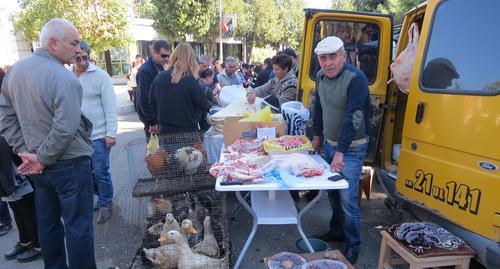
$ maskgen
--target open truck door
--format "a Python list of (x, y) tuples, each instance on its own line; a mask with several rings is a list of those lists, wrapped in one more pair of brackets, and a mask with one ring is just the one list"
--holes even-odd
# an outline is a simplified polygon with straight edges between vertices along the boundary
[(456, 225), (463, 230), (446, 228), (469, 242), (476, 251), (479, 258), (483, 264), (490, 264), (486, 260), (499, 255), (488, 255), (488, 251), (498, 252), (500, 237), (500, 205), (498, 197), (500, 190), (500, 63), (500, 36), (498, 32), (500, 1), (428, 1), (425, 12), (409, 94), (407, 98), (401, 142), (401, 149), (397, 170), (396, 191), (403, 199)]
[[(361, 69), (368, 78), (371, 101), (373, 108), (373, 117), (370, 121), (371, 125), (370, 140), (367, 158), (368, 163), (374, 161), (383, 112), (383, 106), (385, 102), (392, 48), (392, 17), (389, 15), (345, 12), (339, 11), (311, 9), (305, 9), (305, 28), (301, 45), (300, 64), (298, 82), (298, 100), (313, 113), (314, 105), (314, 92), (316, 88), (316, 76), (320, 68), (314, 49), (319, 41), (326, 37), (335, 35), (343, 40), (347, 56), (347, 62)], [(308, 122), (310, 127), (312, 122)]]

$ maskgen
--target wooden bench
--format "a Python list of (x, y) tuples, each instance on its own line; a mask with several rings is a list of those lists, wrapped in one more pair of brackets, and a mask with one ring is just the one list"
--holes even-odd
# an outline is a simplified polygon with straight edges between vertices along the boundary
[[(450, 255), (429, 257), (421, 258), (414, 255), (406, 249), (386, 231), (382, 230), (381, 233), (382, 237), (380, 254), (378, 266), (378, 269), (393, 269), (392, 265), (409, 263), (411, 269), (417, 269), (442, 266), (455, 266), (456, 269), (469, 269), (470, 260), (474, 255)], [(402, 258), (396, 259), (391, 259), (391, 250), (397, 253)]]

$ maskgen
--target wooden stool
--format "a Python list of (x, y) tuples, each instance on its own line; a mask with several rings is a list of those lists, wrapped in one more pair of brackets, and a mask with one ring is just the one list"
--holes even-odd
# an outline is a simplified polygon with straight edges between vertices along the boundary
[[(393, 269), (391, 265), (409, 263), (411, 269), (417, 269), (441, 266), (455, 266), (456, 269), (469, 269), (470, 260), (474, 255), (451, 255), (430, 257), (420, 258), (415, 256), (407, 250), (388, 233), (385, 230), (381, 231), (382, 238), (378, 269)], [(390, 259), (391, 250), (395, 251), (402, 259)]]

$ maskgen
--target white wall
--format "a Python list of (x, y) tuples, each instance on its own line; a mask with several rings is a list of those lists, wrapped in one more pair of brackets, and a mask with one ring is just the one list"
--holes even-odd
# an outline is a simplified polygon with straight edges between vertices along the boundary
[(11, 65), (20, 59), (24, 58), (31, 55), (31, 50), (30, 46), (23, 41), (21, 33), (14, 36), (12, 23), (10, 20), (11, 14), (18, 8), (16, 0), (1, 0), (0, 3), (0, 67), (3, 67), (5, 65)]

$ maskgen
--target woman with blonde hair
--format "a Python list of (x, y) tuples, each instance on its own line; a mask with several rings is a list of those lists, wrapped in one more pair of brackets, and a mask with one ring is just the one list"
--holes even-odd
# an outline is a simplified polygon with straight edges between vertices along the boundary
[(169, 67), (166, 71), (159, 73), (151, 85), (150, 100), (151, 105), (156, 118), (159, 129), (159, 134), (196, 131), (201, 129), (199, 128), (200, 113), (207, 113), (210, 107), (197, 80), (198, 76), (198, 65), (193, 49), (187, 44), (181, 44), (175, 48), (169, 59)]

